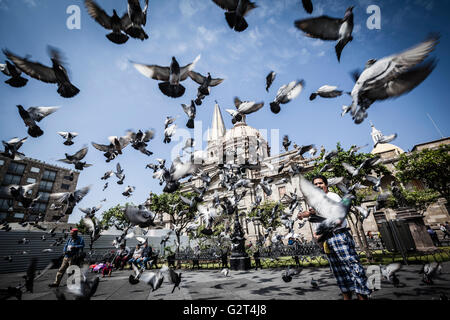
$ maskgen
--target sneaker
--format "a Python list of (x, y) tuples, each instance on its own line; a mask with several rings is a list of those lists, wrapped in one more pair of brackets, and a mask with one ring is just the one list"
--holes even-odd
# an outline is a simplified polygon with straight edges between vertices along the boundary
[(59, 287), (59, 285), (55, 283), (52, 283), (48, 285), (50, 288)]

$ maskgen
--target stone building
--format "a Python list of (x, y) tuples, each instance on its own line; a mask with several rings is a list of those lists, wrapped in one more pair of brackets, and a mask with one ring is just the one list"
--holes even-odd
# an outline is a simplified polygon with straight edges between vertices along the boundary
[[(50, 193), (71, 192), (76, 190), (79, 172), (48, 164), (35, 159), (25, 158), (22, 160), (13, 160), (0, 154), (0, 181), (2, 189), (9, 185), (21, 185), (36, 184), (32, 191), (31, 197), (36, 198), (39, 194), (40, 197), (35, 208), (36, 212), (32, 214), (28, 217), (30, 221), (34, 220), (38, 214), (45, 214), (44, 221), (47, 222), (58, 221), (61, 210), (51, 210), (50, 207), (53, 201), (49, 199)], [(0, 195), (0, 219), (5, 219), (9, 222), (21, 222), (25, 215), (25, 211), (20, 202), (14, 201), (3, 192)], [(69, 216), (64, 216), (58, 222), (67, 223)]]
[[(273, 178), (273, 183), (271, 184), (272, 194), (268, 197), (255, 183), (253, 188), (247, 189), (246, 195), (239, 203), (238, 209), (240, 213), (241, 224), (246, 235), (247, 241), (255, 242), (265, 231), (259, 222), (246, 218), (245, 213), (249, 211), (257, 195), (262, 196), (263, 201), (268, 200), (276, 202), (288, 203), (285, 194), (296, 193), (300, 199), (301, 205), (295, 212), (301, 209), (307, 210), (308, 206), (302, 197), (299, 186), (299, 177), (290, 175), (288, 165), (278, 173), (279, 165), (293, 159), (308, 171), (313, 168), (316, 158), (291, 157), (296, 153), (295, 149), (271, 157), (270, 147), (260, 132), (247, 124), (245, 118), (238, 122), (230, 129), (226, 130), (219, 106), (215, 104), (211, 128), (209, 129), (207, 150), (208, 158), (201, 170), (208, 173), (212, 179), (209, 189), (204, 196), (204, 205), (212, 206), (213, 195), (217, 191), (221, 197), (231, 197), (232, 193), (219, 185), (219, 171), (217, 167), (217, 163), (243, 163), (247, 161), (251, 163), (258, 162), (262, 164), (258, 170), (247, 170), (247, 179), (259, 180), (264, 177)], [(375, 155), (380, 155), (382, 163), (393, 173), (382, 178), (381, 191), (387, 191), (395, 175), (395, 165), (401, 154), (406, 153), (402, 149), (392, 144), (379, 144), (370, 152)], [(444, 198), (428, 208), (424, 215), (424, 222), (437, 229), (438, 224), (450, 220)], [(384, 209), (380, 211), (375, 211), (364, 221), (363, 225), (365, 232), (378, 233), (380, 225), (383, 221), (397, 219), (397, 211), (390, 209)], [(294, 225), (294, 233), (307, 240), (312, 240), (312, 225), (308, 222), (300, 229), (297, 221)], [(183, 183), (180, 192), (193, 192), (192, 186), (199, 187), (204, 183), (198, 178), (194, 178), (190, 181)], [(449, 143), (450, 138), (421, 144), (414, 146), (413, 150), (437, 147), (444, 143)], [(371, 136), (375, 143), (381, 132), (372, 125)], [(368, 201), (362, 205), (370, 209), (376, 206), (374, 201)], [(284, 236), (288, 232), (284, 227), (280, 227), (275, 231)], [(424, 187), (418, 182), (413, 182), (405, 187), (409, 188), (413, 186)], [(367, 199), (374, 199), (377, 194), (373, 193)], [(259, 146), (258, 150), (251, 149), (255, 144)], [(169, 221), (165, 221), (165, 226), (169, 225)], [(349, 227), (354, 228), (350, 222)]]

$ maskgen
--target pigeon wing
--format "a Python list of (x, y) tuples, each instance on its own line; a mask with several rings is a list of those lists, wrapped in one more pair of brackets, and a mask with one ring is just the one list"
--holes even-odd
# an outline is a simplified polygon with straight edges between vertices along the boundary
[(165, 81), (169, 81), (170, 73), (170, 68), (168, 67), (163, 67), (156, 65), (148, 65), (136, 63), (132, 62), (135, 68), (143, 75), (149, 78), (156, 80)]
[(37, 62), (31, 62), (24, 58), (21, 58), (6, 50), (4, 50), (4, 54), (15, 64), (15, 66), (28, 75), (38, 80), (48, 83), (56, 83), (57, 81), (56, 76), (52, 68), (43, 65)]
[(238, 4), (239, 0), (213, 0), (214, 3), (223, 9), (229, 11), (233, 11), (237, 9)]
[(42, 119), (55, 112), (61, 107), (31, 107), (27, 109), (27, 111), (29, 114), (35, 121), (40, 122)]
[(103, 152), (107, 152), (109, 150), (109, 146), (107, 145), (103, 145), (92, 142), (92, 146), (98, 150)]
[(341, 19), (332, 18), (328, 16), (320, 16), (320, 17), (301, 20), (297, 20), (295, 23), (295, 26), (304, 32), (305, 32), (308, 37), (317, 38), (324, 40), (339, 40), (339, 31), (342, 21)]
[(190, 71), (189, 70), (188, 75), (192, 80), (201, 85), (204, 82), (205, 78), (205, 77), (201, 75), (201, 74), (194, 71)]
[(86, 155), (88, 151), (88, 147), (84, 148), (75, 153), (73, 156), (74, 159), (80, 161), (78, 160), (82, 160)]
[(92, 0), (85, 0), (85, 5), (87, 9), (89, 15), (97, 22), (106, 29), (111, 30), (112, 26), (111, 17), (100, 7)]
[(189, 72), (193, 70), (200, 59), (202, 55), (198, 55), (194, 60), (193, 62), (185, 66), (180, 68), (180, 81), (184, 81), (188, 76)]

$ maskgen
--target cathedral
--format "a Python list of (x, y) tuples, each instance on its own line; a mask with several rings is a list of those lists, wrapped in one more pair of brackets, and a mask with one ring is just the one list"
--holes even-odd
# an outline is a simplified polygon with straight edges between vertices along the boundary
[[(265, 231), (258, 219), (249, 219), (247, 216), (257, 196), (262, 196), (262, 204), (266, 201), (289, 203), (285, 195), (296, 194), (301, 204), (294, 213), (293, 219), (299, 210), (305, 210), (309, 208), (301, 194), (298, 175), (291, 176), (288, 164), (281, 170), (277, 169), (293, 160), (300, 165), (307, 171), (312, 169), (317, 157), (304, 158), (300, 156), (295, 156), (298, 150), (296, 145), (290, 151), (271, 156), (270, 147), (260, 131), (248, 125), (245, 118), (235, 123), (233, 128), (226, 130), (220, 107), (216, 104), (214, 109), (211, 127), (208, 131), (207, 159), (201, 169), (212, 178), (209, 189), (205, 194), (203, 205), (212, 207), (213, 195), (217, 192), (222, 197), (231, 197), (233, 193), (220, 185), (220, 171), (217, 165), (221, 163), (233, 163), (237, 164), (250, 163), (257, 163), (262, 164), (254, 170), (247, 170), (245, 178), (257, 181), (263, 178), (272, 178), (271, 193), (269, 197), (254, 183), (239, 203), (240, 222), (248, 242), (256, 243)], [(378, 144), (370, 153), (380, 156), (383, 164), (393, 173), (382, 178), (381, 189), (386, 191), (394, 177), (395, 169), (394, 165), (405, 151), (392, 144)], [(396, 219), (396, 211), (389, 209), (385, 209), (381, 211), (371, 210), (371, 214), (364, 220), (363, 227), (365, 232), (378, 233), (380, 223), (387, 220)], [(431, 206), (424, 216), (425, 223), (431, 225), (435, 228), (440, 223), (450, 220), (445, 204), (441, 200)], [(308, 222), (299, 224), (298, 219), (294, 224), (294, 232), (288, 236), (310, 241), (312, 237), (312, 225)], [(180, 192), (193, 192), (193, 186), (199, 188), (204, 184), (200, 178), (193, 177), (190, 181), (181, 184)], [(429, 147), (436, 147), (441, 144), (450, 144), (450, 139), (446, 138), (422, 144), (414, 147), (412, 151)], [(375, 145), (382, 133), (372, 125), (371, 137)], [(284, 236), (289, 232), (282, 225), (274, 233)], [(374, 209), (375, 201), (368, 201), (362, 205), (368, 209)], [(350, 223), (349, 225), (354, 233), (354, 226)], [(286, 236), (283, 242), (287, 242)]]

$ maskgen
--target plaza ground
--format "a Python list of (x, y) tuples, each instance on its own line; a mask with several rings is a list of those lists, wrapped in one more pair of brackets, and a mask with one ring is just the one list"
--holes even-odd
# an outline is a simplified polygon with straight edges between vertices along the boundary
[[(303, 268), (300, 274), (294, 277), (291, 282), (285, 283), (280, 276), (284, 268), (241, 271), (231, 271), (229, 277), (223, 276), (219, 270), (176, 270), (183, 273), (180, 288), (171, 293), (173, 287), (166, 279), (160, 288), (152, 293), (150, 286), (141, 282), (132, 286), (128, 281), (131, 270), (114, 271), (111, 277), (100, 278), (98, 289), (92, 300), (204, 300), (267, 300), (271, 299), (280, 300), (337, 300), (342, 299), (334, 277), (328, 267), (319, 267), (315, 268)], [(391, 284), (383, 280), (381, 284), (381, 289), (373, 293), (371, 298), (377, 300), (438, 300), (442, 292), (450, 298), (450, 262), (443, 262), (442, 267), (442, 272), (434, 281), (434, 285), (427, 285), (422, 282), (422, 276), (418, 273), (421, 268), (420, 264), (403, 266), (398, 274), (401, 285), (396, 288)], [(24, 293), (22, 300), (57, 300), (53, 289), (48, 288), (48, 284), (53, 282), (57, 269), (52, 269), (35, 281), (34, 293)], [(25, 273), (0, 274), (0, 289), (24, 283), (22, 277)], [(65, 275), (60, 288), (66, 295), (69, 300), (74, 297), (67, 291), (66, 282), (67, 276)], [(312, 288), (310, 283), (312, 278), (318, 282), (318, 289)]]

